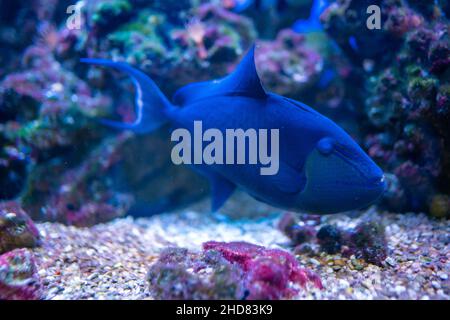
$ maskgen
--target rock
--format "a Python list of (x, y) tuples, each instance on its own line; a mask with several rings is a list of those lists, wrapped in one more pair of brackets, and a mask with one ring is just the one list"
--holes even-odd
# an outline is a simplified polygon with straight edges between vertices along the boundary
[(157, 299), (268, 299), (272, 300), (293, 297), (298, 291), (290, 285), (296, 283), (304, 288), (307, 282), (312, 282), (317, 288), (322, 288), (321, 282), (317, 275), (306, 269), (301, 268), (294, 256), (282, 250), (270, 249), (244, 242), (217, 242), (211, 241), (203, 244), (203, 252), (199, 253), (193, 252), (180, 248), (167, 248), (161, 254), (157, 262), (150, 267), (148, 275), (151, 290)]
[(33, 222), (17, 202), (12, 201), (0, 203), (0, 254), (10, 251), (17, 248), (24, 248), (26, 247), (30, 248), (39, 245), (40, 241), (39, 232)]
[(199, 253), (191, 252), (183, 248), (166, 248), (161, 253), (158, 261), (150, 267), (147, 277), (150, 285), (150, 289), (156, 299), (170, 300), (187, 299), (205, 300), (210, 299), (241, 299), (245, 297), (245, 292), (242, 281), (242, 270), (236, 266), (226, 261), (222, 256), (217, 253)]
[(387, 244), (386, 240), (385, 229), (383, 225), (375, 221), (363, 221), (354, 228), (350, 233), (348, 246), (353, 250), (357, 256), (370, 263), (380, 266), (387, 256)]
[(303, 224), (299, 224), (299, 220), (294, 213), (290, 212), (286, 212), (281, 218), (278, 224), (278, 229), (286, 235), (291, 241), (294, 246), (299, 245), (309, 240), (314, 237), (315, 232), (314, 227)]
[(123, 133), (113, 138), (105, 139), (100, 145), (92, 150), (86, 158), (78, 166), (68, 169), (66, 163), (61, 161), (55, 161), (51, 164), (47, 163), (35, 167), (28, 182), (29, 188), (23, 193), (22, 200), (23, 205), (34, 219), (39, 220), (58, 222), (79, 227), (85, 227), (100, 223), (107, 222), (125, 214), (132, 204), (134, 199), (132, 195), (115, 189), (112, 180), (108, 175), (112, 175), (112, 170), (122, 161), (122, 147), (131, 136), (129, 133)]
[[(376, 32), (359, 26), (366, 24), (368, 1), (349, 0), (333, 2), (320, 17), (323, 28), (341, 49), (343, 53), (351, 62), (346, 88), (351, 88), (347, 94), (349, 100), (358, 105), (361, 100), (364, 105), (359, 112), (359, 126), (366, 129), (360, 138), (369, 154), (387, 174), (388, 190), (379, 203), (385, 208), (399, 212), (428, 212), (439, 216), (448, 212), (448, 202), (437, 196), (443, 194), (448, 196), (449, 190), (442, 181), (448, 181), (450, 175), (448, 154), (450, 138), (448, 127), (448, 122), (450, 111), (448, 78), (450, 45), (448, 29), (448, 18), (441, 14), (440, 8), (448, 11), (448, 1), (435, 2), (431, 1), (396, 1), (382, 0), (378, 1), (383, 21), (381, 28)], [(364, 68), (369, 60), (372, 68)]]
[(37, 300), (42, 298), (42, 286), (37, 271), (34, 259), (32, 252), (26, 249), (17, 249), (0, 256), (0, 300)]
[(392, 257), (388, 257), (385, 261), (388, 265), (394, 268), (397, 266), (397, 262)]
[(433, 197), (431, 201), (430, 208), (430, 212), (431, 216), (438, 218), (444, 218), (449, 216), (450, 214), (450, 197), (446, 195), (442, 194), (438, 194)]
[(210, 241), (203, 244), (203, 250), (211, 250), (220, 252), (226, 260), (241, 267), (244, 273), (243, 281), (248, 294), (247, 299), (270, 300), (286, 298), (291, 297), (299, 291), (290, 287), (290, 282), (294, 283), (304, 287), (310, 281), (316, 288), (322, 288), (322, 284), (320, 278), (309, 270), (300, 267), (299, 262), (288, 252), (276, 249), (267, 249), (263, 247), (244, 242), (218, 242)]
[(337, 227), (330, 225), (325, 225), (319, 230), (317, 234), (317, 238), (322, 249), (324, 251), (330, 254), (338, 253), (341, 249), (342, 243), (341, 244), (342, 239), (341, 232)]

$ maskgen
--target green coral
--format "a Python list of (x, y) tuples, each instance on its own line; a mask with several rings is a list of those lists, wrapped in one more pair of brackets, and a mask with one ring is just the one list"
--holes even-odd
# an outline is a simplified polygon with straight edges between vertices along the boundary
[(436, 79), (432, 78), (425, 78), (418, 77), (411, 79), (411, 80), (409, 84), (408, 90), (413, 97), (419, 97), (428, 98), (436, 92), (436, 89), (438, 82)]
[(130, 54), (127, 57), (127, 62), (140, 65), (145, 61), (148, 56), (162, 58), (163, 60), (167, 51), (163, 44), (164, 42), (159, 34), (157, 29), (162, 27), (166, 22), (165, 16), (156, 12), (149, 10), (144, 10), (131, 22), (123, 25), (113, 33), (109, 34), (107, 38), (113, 48), (117, 48), (118, 52), (113, 54), (117, 54), (126, 52)]
[(117, 19), (118, 20), (128, 17), (131, 13), (132, 7), (127, 0), (114, 0), (112, 1), (108, 1), (102, 2), (97, 5), (93, 14), (92, 19), (93, 23), (101, 28), (106, 28), (113, 24), (113, 21)]

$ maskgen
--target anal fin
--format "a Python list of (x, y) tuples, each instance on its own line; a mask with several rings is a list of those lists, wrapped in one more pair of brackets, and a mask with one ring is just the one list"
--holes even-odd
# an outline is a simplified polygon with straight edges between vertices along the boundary
[(236, 188), (235, 184), (219, 175), (215, 174), (210, 176), (211, 192), (211, 208), (212, 212), (215, 212), (223, 206), (223, 205), (232, 194)]

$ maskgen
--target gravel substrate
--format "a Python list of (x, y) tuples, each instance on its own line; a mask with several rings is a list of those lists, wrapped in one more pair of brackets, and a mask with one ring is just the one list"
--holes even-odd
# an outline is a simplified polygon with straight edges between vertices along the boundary
[[(199, 251), (202, 243), (209, 240), (222, 241), (240, 240), (275, 248), (290, 250), (287, 239), (275, 226), (281, 214), (275, 214), (261, 218), (232, 220), (193, 211), (170, 213), (143, 219), (126, 218), (89, 228), (81, 229), (53, 223), (37, 224), (44, 240), (42, 247), (34, 249), (40, 275), (43, 281), (47, 299), (152, 299), (146, 280), (148, 266), (157, 259), (159, 250), (168, 246), (180, 246)], [(449, 255), (450, 225), (448, 221), (434, 221), (421, 214), (406, 214), (398, 215), (376, 212), (372, 209), (363, 214), (374, 219), (381, 219), (386, 226), (389, 254), (384, 267), (355, 263), (355, 259), (332, 255), (322, 254), (316, 257), (298, 256), (302, 264), (315, 271), (322, 279), (325, 289), (321, 290), (310, 287), (302, 291), (297, 299), (449, 299)], [(353, 219), (343, 215), (333, 215), (325, 219), (342, 227), (353, 227), (361, 217)]]

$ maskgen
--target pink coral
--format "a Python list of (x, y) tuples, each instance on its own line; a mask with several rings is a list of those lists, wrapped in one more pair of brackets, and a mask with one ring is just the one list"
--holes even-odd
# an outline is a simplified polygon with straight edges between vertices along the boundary
[(230, 262), (238, 264), (244, 271), (244, 281), (248, 294), (247, 299), (275, 299), (288, 298), (298, 293), (298, 289), (290, 286), (290, 282), (305, 287), (308, 282), (312, 282), (316, 287), (322, 289), (322, 284), (319, 277), (308, 269), (301, 268), (296, 258), (287, 252), (277, 249), (267, 249), (261, 246), (256, 245), (244, 242), (228, 242), (230, 243), (210, 241), (203, 244), (203, 250), (214, 250), (220, 252), (224, 258)]

